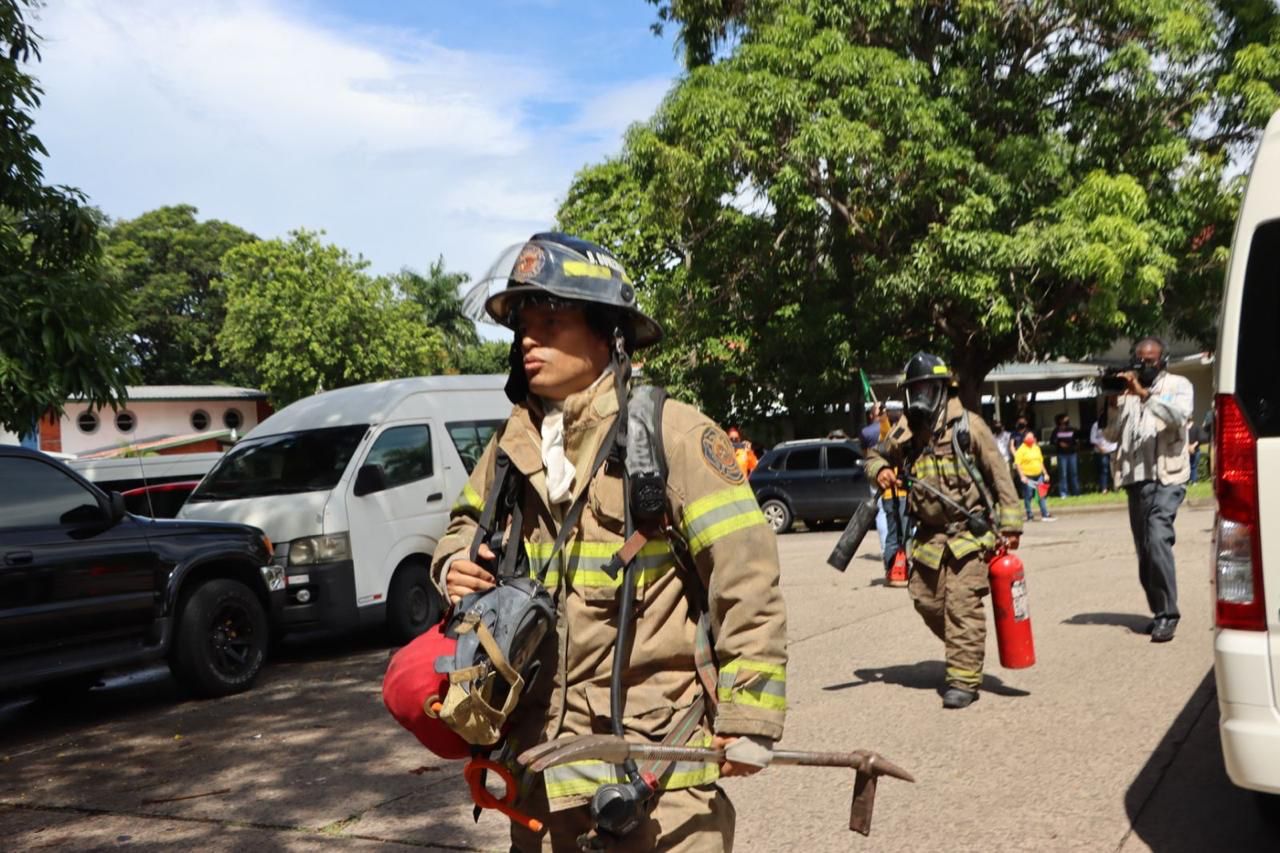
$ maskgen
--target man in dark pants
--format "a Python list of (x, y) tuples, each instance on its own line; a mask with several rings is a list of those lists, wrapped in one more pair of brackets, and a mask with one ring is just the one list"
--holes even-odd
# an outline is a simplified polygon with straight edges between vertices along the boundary
[(1175, 540), (1174, 522), (1190, 476), (1187, 428), (1193, 408), (1193, 389), (1188, 379), (1167, 372), (1167, 349), (1159, 338), (1149, 337), (1138, 341), (1133, 350), (1135, 369), (1123, 374), (1129, 386), (1121, 396), (1109, 398), (1105, 437), (1120, 444), (1115, 456), (1116, 482), (1127, 491), (1131, 529), (1139, 562), (1139, 574), (1152, 614), (1151, 641), (1166, 642), (1173, 638), (1179, 617), (1173, 547)]

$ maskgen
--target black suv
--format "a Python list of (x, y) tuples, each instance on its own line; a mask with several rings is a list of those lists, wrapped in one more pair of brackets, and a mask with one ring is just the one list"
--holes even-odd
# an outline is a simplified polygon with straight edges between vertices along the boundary
[(849, 518), (861, 502), (872, 499), (872, 491), (863, 470), (863, 456), (857, 444), (846, 440), (804, 440), (781, 443), (766, 453), (750, 476), (750, 484), (767, 519), (776, 533), (787, 532), (795, 520), (802, 520), (811, 530), (823, 523)]
[(250, 688), (264, 662), (272, 626), (278, 624), (285, 596), (283, 570), (271, 565), (271, 545), (259, 529), (237, 524), (146, 519), (128, 514), (121, 494), (103, 492), (60, 462), (42, 453), (16, 447), (0, 447), (0, 694), (27, 690), (92, 685), (103, 671), (166, 658), (177, 679), (200, 696), (223, 695)]

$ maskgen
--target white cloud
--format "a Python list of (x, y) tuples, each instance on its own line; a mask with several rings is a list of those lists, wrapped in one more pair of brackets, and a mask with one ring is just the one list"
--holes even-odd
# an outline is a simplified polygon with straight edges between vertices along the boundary
[[(296, 227), (325, 228), (332, 240), (371, 259), (376, 270), (425, 265), (441, 252), (452, 267), (477, 274), (502, 247), (550, 223), (573, 174), (580, 166), (618, 149), (624, 127), (649, 115), (670, 82), (662, 79), (633, 80), (607, 92), (578, 81), (568, 87), (556, 68), (506, 56), (446, 48), (420, 34), (374, 30), (322, 19), (278, 2), (69, 0), (44, 7), (38, 26), (45, 38), (43, 62), (33, 69), (47, 92), (36, 126), (50, 152), (48, 178), (80, 187), (112, 217), (130, 217), (163, 204), (192, 203), (207, 217), (222, 218), (269, 237)], [(584, 93), (584, 106), (564, 103), (563, 91)]]

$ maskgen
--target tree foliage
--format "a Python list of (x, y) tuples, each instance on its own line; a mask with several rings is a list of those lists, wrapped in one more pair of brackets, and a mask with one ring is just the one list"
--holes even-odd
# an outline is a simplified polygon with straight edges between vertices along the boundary
[(453, 359), (452, 366), (458, 373), (470, 375), (495, 374), (504, 374), (509, 372), (511, 368), (509, 361), (510, 343), (501, 341), (481, 341), (460, 351)]
[(39, 38), (23, 17), (32, 8), (28, 0), (0, 0), (0, 427), (23, 434), (49, 409), (60, 412), (68, 398), (76, 395), (100, 406), (122, 400), (129, 376), (127, 351), (122, 332), (125, 302), (104, 274), (97, 216), (77, 189), (45, 185), (40, 158), (49, 154), (33, 131), (33, 117), (43, 92), (23, 67), (39, 58)]
[(660, 379), (700, 398), (715, 415), (761, 413), (779, 405), (802, 412), (847, 394), (855, 368), (894, 369), (915, 347), (940, 350), (957, 362), (971, 403), (981, 378), (998, 363), (1015, 358), (1082, 357), (1124, 334), (1166, 326), (1207, 338), (1240, 189), (1239, 167), (1279, 100), (1280, 46), (1275, 5), (1262, 0), (1223, 5), (1209, 0), (900, 0), (761, 0), (752, 4), (658, 3), (671, 19), (707, 36), (710, 45), (648, 123), (631, 129), (622, 155), (579, 173), (560, 212), (560, 224), (613, 247), (639, 281), (643, 299), (668, 327), (669, 339), (646, 363)]
[(233, 247), (258, 239), (240, 227), (216, 220), (198, 221), (196, 207), (180, 205), (163, 207), (130, 220), (119, 221), (108, 229), (105, 242), (108, 258), (129, 295), (129, 331), (141, 379), (148, 384), (197, 384), (240, 380), (221, 364), (214, 343), (225, 316), (224, 293), (214, 285), (220, 273), (221, 258)]
[(440, 373), (447, 363), (446, 344), (441, 331), (423, 326), (419, 306), (399, 296), (389, 279), (369, 276), (366, 262), (333, 245), (321, 243), (321, 234), (302, 230), (291, 232), (290, 238), (242, 244), (225, 254), (219, 286), (226, 293), (226, 319), (216, 341), (224, 363), (242, 372), (271, 396), (274, 405), (283, 405), (321, 390), (400, 377)]
[(406, 298), (420, 308), (423, 321), (428, 327), (439, 330), (452, 347), (462, 348), (476, 344), (479, 340), (474, 324), (464, 313), (459, 288), (470, 280), (466, 273), (447, 271), (442, 254), (431, 265), (425, 275), (406, 267), (392, 277), (393, 284)]

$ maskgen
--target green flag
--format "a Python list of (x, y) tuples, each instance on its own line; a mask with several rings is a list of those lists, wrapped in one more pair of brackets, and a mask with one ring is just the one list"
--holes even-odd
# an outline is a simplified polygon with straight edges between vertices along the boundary
[(864, 398), (876, 402), (877, 399), (866, 374), (865, 371), (859, 368), (859, 376), (861, 381)]

